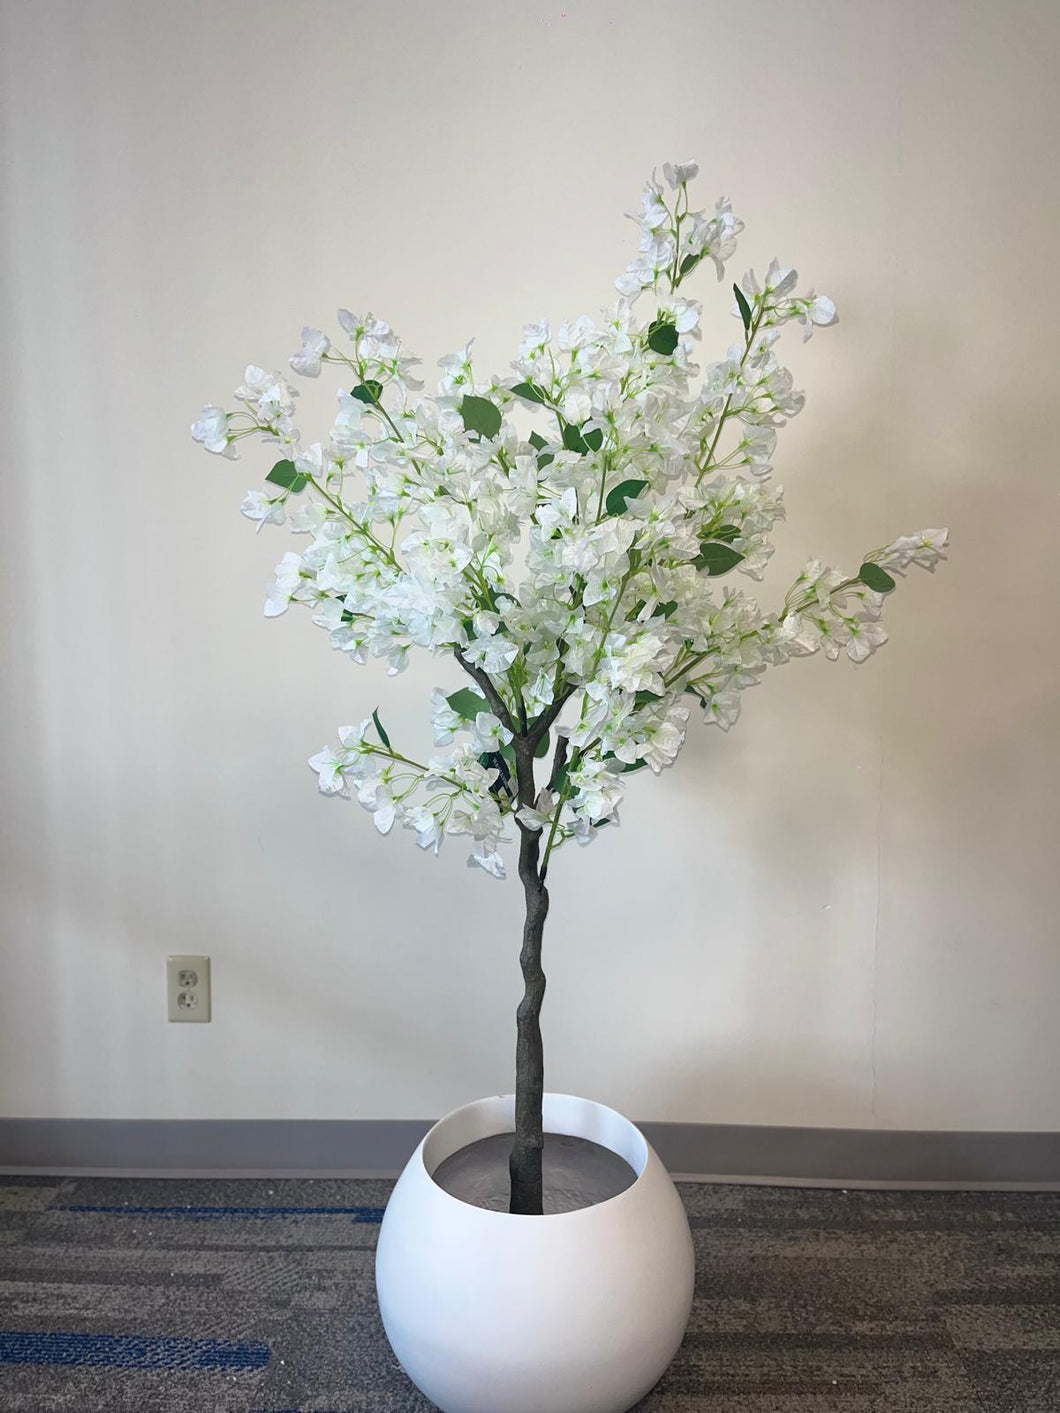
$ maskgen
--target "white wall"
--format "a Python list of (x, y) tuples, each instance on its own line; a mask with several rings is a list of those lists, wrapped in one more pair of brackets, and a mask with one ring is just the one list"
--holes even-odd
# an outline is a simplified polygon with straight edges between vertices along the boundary
[[(381, 840), (357, 806), (320, 799), (304, 759), (379, 701), (401, 740), (426, 745), (425, 696), (442, 667), (425, 661), (396, 682), (341, 660), (303, 615), (265, 622), (259, 604), (285, 532), (254, 536), (237, 503), (269, 464), (263, 450), (234, 466), (204, 457), (186, 433), (203, 401), (227, 398), (247, 360), (281, 367), (303, 322), (331, 322), (337, 304), (382, 312), (430, 362), (477, 334), (482, 368), (504, 370), (525, 319), (596, 310), (626, 259), (634, 229), (622, 219), (654, 163), (697, 155), (706, 197), (728, 191), (749, 224), (733, 273), (779, 253), (840, 303), (842, 326), (789, 353), (811, 403), (783, 437), (778, 472), (790, 495), (767, 603), (811, 551), (856, 566), (859, 551), (924, 524), (952, 526), (952, 562), (901, 587), (889, 609), (893, 642), (865, 667), (797, 662), (753, 691), (732, 736), (697, 728), (676, 771), (632, 788), (620, 830), (556, 864), (547, 951), (549, 1083), (605, 1099), (642, 1118), (853, 1126), (1044, 1129), (1060, 1127), (1057, 688), (1056, 243), (1060, 127), (1053, 80), (1060, 16), (1052, 0), (753, 0), (749, 3), (356, 3), (326, 0), (8, 0), (3, 4), (4, 392), (4, 957), (0, 998), (0, 1113), (31, 1116), (426, 1116), (509, 1084), (517, 990), (518, 889), (467, 871), (459, 844), (432, 863), (404, 836)], [(167, 1026), (162, 1002), (166, 952), (212, 953), (216, 1017), (210, 1026)], [(725, 294), (701, 281), (719, 351), (730, 335)]]

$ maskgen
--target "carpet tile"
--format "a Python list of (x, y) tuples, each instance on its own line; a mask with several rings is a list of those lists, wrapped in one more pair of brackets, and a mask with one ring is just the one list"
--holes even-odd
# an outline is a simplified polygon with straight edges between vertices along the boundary
[[(334, 1179), (0, 1179), (0, 1408), (6, 1413), (430, 1413), (430, 1405), (406, 1380), (387, 1345), (374, 1304), (373, 1262), (379, 1223), (390, 1183)], [(699, 1263), (689, 1334), (672, 1367), (636, 1413), (1060, 1413), (1060, 1194), (902, 1193), (682, 1184)]]

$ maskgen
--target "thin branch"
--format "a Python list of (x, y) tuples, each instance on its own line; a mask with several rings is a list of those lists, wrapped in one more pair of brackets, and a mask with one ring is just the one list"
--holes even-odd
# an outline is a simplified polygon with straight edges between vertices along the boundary
[(504, 726), (515, 735), (519, 734), (507, 707), (487, 673), (481, 668), (469, 662), (459, 647), (454, 647), (454, 656), (460, 665), (480, 687), (494, 713)]
[[(569, 771), (561, 786), (554, 810), (543, 856), (540, 865), (540, 878), (543, 885), (546, 878), (551, 855), (555, 842), (562, 811), (571, 792), (570, 772)], [(598, 737), (586, 745), (576, 749), (571, 760), (571, 770), (577, 768), (581, 761), (600, 745), (600, 738)]]
[[(729, 416), (734, 394), (729, 393), (720, 412), (712, 440), (695, 482), (698, 487), (707, 473), (712, 468), (711, 464), (723, 430)], [(745, 332), (745, 346), (739, 364), (739, 372), (742, 374), (766, 311), (766, 295), (763, 294), (761, 302), (758, 306), (749, 327)]]
[(550, 792), (556, 788), (557, 780), (567, 761), (569, 742), (566, 736), (558, 735), (550, 776), (546, 787)]
[(367, 525), (355, 519), (340, 499), (335, 497), (313, 477), (307, 473), (303, 473), (311, 486), (325, 500), (362, 536), (366, 539), (373, 549), (400, 572), (401, 566), (391, 551), (378, 540)]
[(571, 685), (555, 699), (541, 716), (536, 718), (527, 735), (528, 740), (536, 747), (559, 715), (566, 703), (577, 689)]

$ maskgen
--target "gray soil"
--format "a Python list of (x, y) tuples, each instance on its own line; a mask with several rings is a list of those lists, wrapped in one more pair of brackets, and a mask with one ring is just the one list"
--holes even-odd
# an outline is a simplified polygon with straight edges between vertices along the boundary
[[(603, 1202), (627, 1189), (635, 1180), (636, 1174), (626, 1161), (605, 1147), (584, 1139), (546, 1133), (543, 1158), (545, 1216), (574, 1211)], [(449, 1194), (468, 1204), (489, 1210), (508, 1211), (509, 1185), (508, 1164), (513, 1135), (503, 1134), (480, 1140), (460, 1150), (442, 1162), (433, 1174), (433, 1180)]]

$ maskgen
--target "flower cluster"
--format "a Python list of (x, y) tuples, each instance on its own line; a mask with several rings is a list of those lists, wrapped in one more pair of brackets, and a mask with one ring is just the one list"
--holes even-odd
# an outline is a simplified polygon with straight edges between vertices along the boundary
[(289, 365), (301, 377), (338, 373), (337, 414), (325, 441), (306, 443), (294, 420), (296, 394), (283, 375), (248, 366), (232, 412), (208, 405), (191, 431), (207, 450), (232, 459), (247, 436), (260, 436), (281, 453), (261, 489), (247, 492), (242, 512), (260, 526), (287, 524), (305, 545), (283, 556), (265, 602), (269, 616), (303, 604), (335, 649), (362, 663), (375, 656), (400, 673), (415, 646), (458, 665), (468, 685), (434, 694), (432, 716), (437, 755), (421, 764), (394, 749), (376, 713), (311, 760), (323, 793), (354, 794), (385, 834), (398, 822), (434, 853), (449, 833), (473, 839), (471, 863), (501, 877), (506, 821), (543, 840), (544, 860), (567, 839), (586, 843), (618, 815), (628, 774), (646, 767), (657, 773), (677, 759), (692, 709), (727, 730), (738, 718), (742, 694), (770, 666), (816, 651), (861, 662), (887, 639), (881, 620), (885, 598), (911, 564), (933, 570), (947, 541), (945, 529), (904, 536), (866, 555), (852, 574), (811, 561), (772, 614), (726, 575), (762, 578), (784, 500), (770, 479), (778, 429), (801, 411), (804, 399), (776, 354), (783, 328), (797, 323), (806, 337), (837, 320), (830, 299), (797, 289), (797, 273), (774, 261), (761, 279), (749, 271), (733, 289), (739, 334), (723, 358), (700, 369), (694, 361), (702, 306), (682, 292), (687, 277), (708, 258), (721, 278), (743, 225), (723, 198), (710, 213), (690, 210), (688, 187), (696, 164), (681, 162), (648, 184), (634, 219), (640, 231), (637, 253), (616, 283), (619, 299), (597, 319), (527, 325), (510, 376), (483, 378), (474, 370), (471, 344), (441, 359), (437, 393), (423, 396), (412, 358), (387, 322), (339, 310), (340, 340), (308, 326)]

